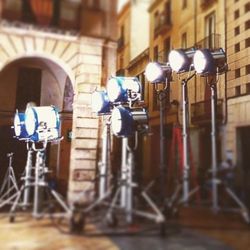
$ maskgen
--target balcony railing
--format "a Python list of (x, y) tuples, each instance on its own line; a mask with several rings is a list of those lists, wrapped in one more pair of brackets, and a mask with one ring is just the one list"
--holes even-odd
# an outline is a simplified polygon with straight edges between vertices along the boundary
[(170, 13), (168, 14), (165, 12), (164, 12), (160, 14), (158, 19), (155, 20), (154, 33), (155, 36), (159, 34), (163, 33), (169, 30), (172, 26), (171, 20)]
[(195, 44), (195, 47), (199, 49), (205, 48), (212, 49), (219, 49), (221, 46), (221, 35), (219, 34), (214, 34), (214, 33), (210, 35), (201, 40)]
[[(191, 123), (194, 125), (198, 125), (207, 124), (211, 122), (211, 104), (210, 100), (205, 100), (207, 101), (203, 101), (191, 104)], [(217, 102), (217, 112), (216, 119), (218, 123), (221, 123), (223, 119), (223, 101), (222, 99), (218, 99)]]

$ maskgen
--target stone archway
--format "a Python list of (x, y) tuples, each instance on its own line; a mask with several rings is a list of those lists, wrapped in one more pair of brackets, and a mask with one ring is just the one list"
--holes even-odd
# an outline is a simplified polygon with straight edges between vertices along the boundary
[(99, 120), (91, 113), (91, 92), (100, 85), (102, 65), (102, 60), (103, 40), (99, 39), (66, 35), (55, 34), (47, 32), (13, 27), (1, 27), (0, 32), (0, 70), (4, 68), (15, 60), (33, 57), (42, 58), (58, 65), (65, 71), (73, 85), (74, 92), (73, 113), (72, 135), (70, 165), (70, 177), (68, 195), (69, 201), (73, 201), (78, 193), (88, 189), (94, 190), (94, 180), (96, 168), (97, 149)]

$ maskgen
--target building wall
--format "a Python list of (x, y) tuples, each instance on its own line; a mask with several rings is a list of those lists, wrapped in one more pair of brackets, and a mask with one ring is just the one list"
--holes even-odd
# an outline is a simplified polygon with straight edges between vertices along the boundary
[[(236, 129), (242, 127), (250, 125), (250, 119), (248, 109), (250, 106), (250, 101), (248, 85), (250, 82), (250, 72), (246, 72), (247, 65), (250, 65), (250, 44), (246, 41), (250, 36), (250, 29), (245, 27), (247, 21), (250, 22), (249, 13), (249, 7), (247, 11), (245, 6), (250, 2), (246, 0), (240, 1), (235, 1), (231, 0), (227, 2), (227, 50), (229, 69), (230, 70), (227, 75), (227, 82), (228, 112), (228, 121), (226, 129), (226, 150), (233, 152), (235, 163), (237, 158), (237, 142)], [(239, 26), (239, 35), (235, 34), (235, 29)], [(239, 10), (239, 16), (235, 18), (235, 12)], [(239, 43), (239, 51), (234, 47)], [(240, 70), (240, 75), (236, 75), (236, 70)]]
[(89, 189), (93, 191), (95, 186), (94, 179), (96, 171), (97, 153), (97, 145), (99, 133), (99, 120), (91, 111), (91, 94), (96, 87), (100, 86), (101, 76), (102, 62), (103, 40), (85, 37), (64, 36), (53, 34), (47, 34), (43, 32), (6, 27), (1, 27), (0, 34), (1, 40), (0, 61), (1, 69), (18, 58), (27, 57), (37, 57), (46, 58), (59, 65), (68, 75), (73, 85), (75, 95), (73, 106), (73, 137), (71, 149), (69, 194), (69, 200), (74, 200), (75, 194), (83, 191)]

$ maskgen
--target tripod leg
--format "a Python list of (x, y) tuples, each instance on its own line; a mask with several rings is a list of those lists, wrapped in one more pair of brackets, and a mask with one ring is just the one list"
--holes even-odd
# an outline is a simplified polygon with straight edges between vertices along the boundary
[(23, 191), (26, 187), (24, 186), (23, 185), (17, 193), (17, 196), (11, 208), (10, 213), (10, 222), (14, 222), (15, 216), (15, 214), (16, 208), (21, 197), (21, 195)]
[(248, 210), (247, 208), (243, 203), (236, 195), (229, 187), (225, 186), (226, 191), (229, 195), (237, 204), (241, 209), (242, 213), (242, 215), (244, 219), (248, 224), (250, 223), (250, 219)]
[(3, 193), (8, 181), (8, 170), (5, 174), (3, 183), (1, 187), (0, 194), (2, 194)]
[(57, 201), (66, 212), (70, 214), (71, 212), (70, 208), (67, 206), (65, 202), (64, 202), (56, 191), (50, 189), (50, 191), (52, 195)]

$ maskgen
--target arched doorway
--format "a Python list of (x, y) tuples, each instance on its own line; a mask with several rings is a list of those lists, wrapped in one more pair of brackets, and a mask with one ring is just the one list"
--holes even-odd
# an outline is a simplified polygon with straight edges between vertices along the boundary
[(65, 70), (56, 63), (48, 59), (39, 57), (24, 57), (16, 60), (5, 66), (0, 73), (0, 139), (3, 143), (0, 143), (0, 152), (1, 180), (7, 168), (8, 160), (6, 156), (8, 152), (14, 152), (14, 170), (18, 179), (24, 169), (26, 161), (26, 147), (25, 143), (13, 138), (14, 133), (12, 128), (14, 115), (17, 109), (21, 112), (25, 110), (27, 102), (35, 102), (37, 106), (55, 105), (58, 109), (60, 113), (61, 123), (61, 135), (65, 138), (58, 144), (49, 144), (47, 152), (47, 163), (52, 173), (52, 177), (55, 178), (59, 192), (66, 195), (67, 191), (69, 172), (69, 164), (71, 145), (72, 115), (73, 91), (72, 83)]

